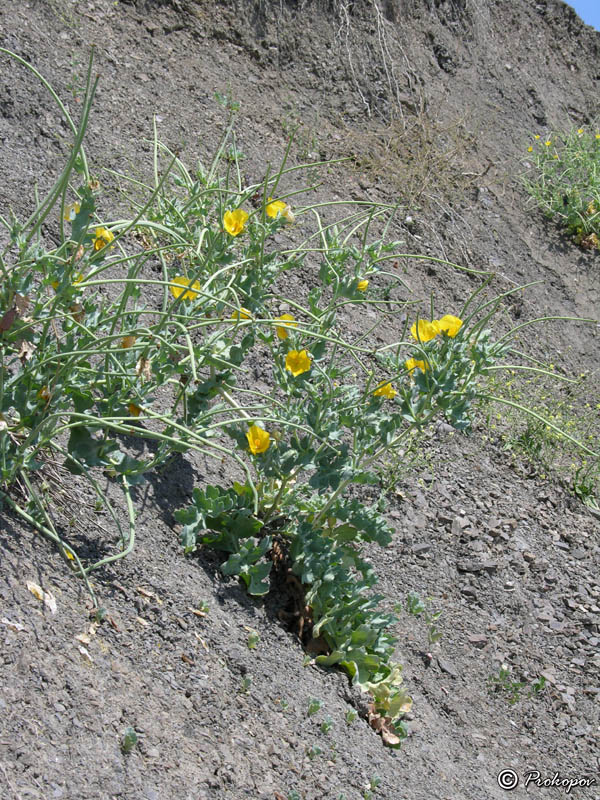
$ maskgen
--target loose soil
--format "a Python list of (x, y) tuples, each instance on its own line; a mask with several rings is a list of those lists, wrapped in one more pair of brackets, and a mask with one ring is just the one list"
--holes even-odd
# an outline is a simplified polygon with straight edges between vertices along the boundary
[[(182, 458), (137, 490), (138, 534), (134, 553), (98, 573), (93, 584), (109, 616), (90, 634), (89, 599), (51, 546), (4, 509), (0, 513), (0, 783), (3, 799), (121, 798), (201, 800), (361, 798), (371, 796), (393, 800), (505, 798), (499, 773), (514, 769), (520, 783), (509, 796), (600, 798), (600, 551), (598, 518), (554, 479), (508, 455), (481, 418), (468, 438), (440, 426), (431, 431), (413, 471), (400, 474), (389, 491), (393, 544), (369, 551), (390, 609), (400, 603), (397, 651), (415, 707), (407, 719), (410, 735), (399, 751), (388, 750), (364, 719), (363, 706), (341, 673), (303, 664), (303, 646), (280, 619), (284, 596), (252, 600), (235, 581), (220, 575), (218, 554), (206, 552), (183, 558), (172, 513), (189, 501), (193, 487), (231, 480), (228, 470)], [(559, 0), (429, 0), (333, 2), (135, 2), (44, 0), (15, 3), (0, 1), (0, 44), (33, 64), (77, 113), (91, 45), (101, 83), (87, 137), (87, 155), (106, 187), (107, 216), (115, 215), (117, 181), (103, 167), (143, 179), (150, 174), (153, 117), (161, 139), (190, 165), (210, 158), (227, 120), (214, 92), (240, 102), (236, 141), (251, 182), (281, 159), (290, 130), (300, 123), (291, 157), (298, 162), (351, 155), (352, 162), (320, 172), (315, 197), (401, 203), (390, 235), (405, 242), (406, 251), (494, 271), (497, 291), (537, 281), (506, 308), (500, 327), (546, 314), (598, 318), (600, 285), (598, 252), (580, 251), (532, 207), (517, 179), (531, 134), (599, 121), (600, 37)], [(57, 176), (69, 148), (69, 133), (49, 96), (32, 74), (1, 55), (0, 84), (0, 214), (23, 217), (32, 211), (35, 184), (42, 194)], [(524, 330), (523, 348), (577, 373), (589, 371), (589, 396), (597, 399), (599, 326), (564, 322)], [(426, 306), (431, 291), (442, 314), (453, 311), (477, 285), (474, 278), (428, 261), (402, 259), (403, 276)], [(75, 538), (91, 558), (114, 545), (114, 537), (80, 485), (64, 481), (56, 488), (61, 506), (71, 509)], [(403, 601), (412, 590), (440, 611), (441, 641), (431, 646), (425, 621), (408, 614)], [(513, 705), (507, 692), (489, 685), (504, 663), (523, 688)], [(27, 590), (33, 580), (57, 598), (55, 614)], [(120, 744), (127, 727), (135, 728), (140, 742), (126, 755)], [(290, 290), (312, 280), (309, 261), (306, 274), (290, 277)], [(323, 701), (318, 714), (307, 714), (311, 698)], [(547, 686), (536, 695), (530, 688), (543, 675)], [(254, 650), (247, 643), (253, 630), (260, 636)]]

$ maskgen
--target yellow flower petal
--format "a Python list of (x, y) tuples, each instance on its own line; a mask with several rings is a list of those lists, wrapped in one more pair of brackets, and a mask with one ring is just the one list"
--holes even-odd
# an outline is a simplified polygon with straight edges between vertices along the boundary
[(439, 332), (439, 331), (435, 322), (431, 322), (421, 319), (411, 327), (411, 334), (417, 341), (424, 342), (432, 340)]
[(99, 227), (95, 229), (95, 237), (93, 241), (94, 250), (99, 251), (111, 243), (115, 238), (111, 231), (104, 227)]
[(357, 290), (362, 292), (366, 291), (367, 288), (370, 282), (366, 279), (360, 279), (357, 285)]
[(250, 451), (254, 454), (259, 454), (264, 452), (270, 447), (270, 434), (266, 431), (255, 424), (248, 429), (246, 436), (249, 444)]
[(233, 236), (237, 236), (243, 232), (249, 216), (247, 212), (240, 208), (233, 211), (228, 211), (224, 214), (223, 225), (226, 231)]
[[(183, 294), (183, 300), (195, 300), (202, 288), (198, 281), (191, 282), (186, 276), (178, 276), (173, 278), (169, 285), (169, 288), (173, 296), (177, 299)], [(188, 287), (191, 287), (186, 291), (184, 290)]]
[(434, 322), (440, 333), (445, 333), (452, 338), (456, 336), (463, 324), (462, 320), (452, 315), (446, 315), (438, 321)]
[(312, 361), (309, 357), (306, 349), (300, 351), (292, 350), (287, 353), (285, 365), (286, 370), (290, 371), (294, 377), (310, 370)]
[(64, 220), (67, 222), (72, 222), (80, 211), (80, 202), (75, 202), (65, 207)]
[(246, 319), (251, 319), (253, 314), (247, 309), (242, 307), (238, 310), (234, 311), (231, 315), (231, 319), (237, 319), (235, 320)]
[(136, 337), (132, 335), (128, 335), (124, 337), (123, 337), (121, 341), (121, 348), (126, 349), (132, 347), (136, 340)]
[(133, 416), (138, 417), (140, 414), (142, 410), (139, 406), (133, 403), (129, 403), (128, 406), (129, 413)]
[(377, 389), (373, 392), (374, 396), (379, 396), (384, 397), (388, 399), (392, 399), (396, 396), (397, 392), (392, 386), (391, 382), (387, 382), (383, 381), (385, 382), (380, 383)]
[(268, 204), (266, 207), (266, 211), (267, 215), (271, 218), (276, 218), (279, 214), (284, 215), (286, 208), (289, 208), (285, 202), (281, 201), (273, 201), (272, 198), (268, 198)]
[(276, 333), (279, 339), (284, 340), (288, 337), (289, 333), (287, 329), (290, 327), (296, 327), (298, 323), (294, 319), (292, 315), (288, 314), (284, 314), (277, 318), (278, 320), (286, 323), (286, 326), (276, 326)]
[(429, 368), (427, 363), (424, 361), (411, 358), (404, 363), (411, 376), (415, 369), (420, 369), (423, 373)]

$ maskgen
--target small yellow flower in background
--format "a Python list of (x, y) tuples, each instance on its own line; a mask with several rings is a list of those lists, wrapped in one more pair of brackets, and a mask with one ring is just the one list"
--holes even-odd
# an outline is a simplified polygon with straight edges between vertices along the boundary
[(544, 144), (545, 144), (546, 148), (547, 147), (551, 146), (552, 143), (551, 140), (546, 140)]
[[(82, 273), (76, 273), (73, 278), (71, 285), (75, 286), (83, 281), (84, 277)], [(60, 284), (60, 281), (52, 281), (50, 285), (56, 290), (57, 290)]]
[(388, 399), (392, 399), (396, 396), (397, 392), (392, 386), (391, 382), (387, 382), (383, 381), (385, 382), (380, 383), (377, 389), (373, 392), (374, 396), (379, 396), (384, 397)]
[(248, 429), (247, 434), (246, 434), (250, 450), (254, 454), (259, 454), (264, 452), (270, 447), (270, 434), (255, 424)]
[(234, 311), (231, 315), (231, 319), (241, 320), (242, 319), (252, 319), (252, 314), (247, 308), (242, 307), (238, 310)]
[(132, 335), (128, 335), (124, 337), (123, 337), (121, 341), (121, 348), (126, 349), (132, 347), (136, 340), (136, 337)]
[(266, 212), (270, 218), (276, 218), (279, 214), (286, 219), (290, 223), (294, 222), (295, 218), (290, 206), (283, 201), (274, 201), (270, 196), (267, 201)]
[[(195, 300), (202, 288), (198, 281), (191, 282), (186, 276), (177, 276), (170, 282), (169, 287), (172, 294), (176, 299), (183, 295), (183, 300)], [(186, 291), (184, 290), (188, 287), (191, 287)]]
[(417, 368), (424, 372), (429, 368), (427, 363), (424, 361), (411, 358), (404, 363), (407, 369), (411, 375)]
[(558, 160), (559, 159), (559, 155), (555, 153), (554, 155), (554, 159)]
[(417, 341), (424, 342), (432, 340), (439, 332), (439, 331), (435, 322), (430, 322), (426, 320), (420, 319), (417, 324), (415, 322), (411, 328), (411, 334)]
[(80, 202), (75, 202), (65, 207), (65, 211), (64, 220), (67, 222), (72, 222), (80, 211)]
[(597, 210), (594, 201), (591, 201), (588, 206), (586, 210), (586, 212), (588, 216), (592, 216), (597, 213)]
[(362, 292), (366, 291), (367, 288), (370, 282), (366, 279), (360, 279), (357, 285), (357, 290)]
[(528, 152), (533, 152), (533, 148), (534, 147), (530, 146), (527, 148)]
[(596, 133), (595, 136), (596, 139), (599, 140), (600, 140), (600, 133)]
[(249, 216), (247, 212), (240, 208), (233, 211), (228, 211), (224, 214), (223, 223), (225, 230), (232, 236), (237, 236), (243, 232)]
[(452, 338), (456, 336), (463, 324), (462, 320), (452, 315), (446, 315), (438, 321), (434, 322), (441, 334), (443, 332)]
[(300, 351), (293, 350), (289, 351), (286, 357), (285, 367), (295, 377), (310, 370), (311, 366), (311, 360), (306, 349)]
[(584, 133), (584, 129), (582, 128), (581, 128), (577, 130), (578, 135), (582, 135)]
[(93, 241), (94, 250), (98, 251), (102, 250), (105, 246), (109, 245), (115, 238), (111, 231), (104, 227), (98, 227), (95, 231), (95, 237)]
[(284, 322), (287, 324), (284, 326), (276, 326), (276, 333), (279, 339), (284, 340), (288, 338), (289, 333), (288, 328), (292, 327), (296, 327), (298, 323), (294, 319), (292, 315), (286, 313), (277, 318), (278, 321)]
[(128, 406), (129, 413), (133, 416), (138, 417), (140, 414), (142, 410), (139, 406), (133, 403), (129, 403)]
[(533, 137), (537, 140), (541, 139), (540, 138), (540, 135), (538, 134), (537, 134)]

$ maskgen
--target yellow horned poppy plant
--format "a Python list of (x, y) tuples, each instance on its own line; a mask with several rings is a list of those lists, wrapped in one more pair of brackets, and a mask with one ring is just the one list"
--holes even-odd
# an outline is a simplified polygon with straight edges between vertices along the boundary
[[(183, 300), (194, 300), (198, 297), (198, 293), (202, 288), (199, 282), (195, 281), (192, 283), (189, 279), (184, 276), (176, 276), (170, 283), (169, 288), (173, 296), (177, 299), (183, 294)], [(184, 290), (188, 287), (192, 287), (186, 291)]]
[(99, 227), (95, 229), (95, 237), (93, 241), (94, 250), (99, 251), (111, 243), (115, 238), (113, 233), (104, 227)]
[(237, 236), (243, 232), (249, 216), (247, 212), (240, 208), (233, 211), (228, 211), (224, 214), (223, 223), (225, 230), (232, 236)]
[(446, 315), (438, 321), (434, 323), (437, 327), (440, 333), (445, 333), (452, 338), (456, 336), (463, 324), (462, 320), (452, 315)]
[(424, 372), (428, 369), (428, 364), (424, 361), (411, 358), (404, 363), (411, 376), (414, 371), (417, 368)]
[(376, 396), (384, 397), (388, 399), (392, 399), (396, 396), (397, 392), (392, 386), (391, 382), (382, 382), (378, 387), (373, 393)]
[(255, 455), (265, 452), (270, 447), (270, 434), (255, 424), (248, 429), (247, 434), (246, 434), (250, 450)]
[(431, 322), (421, 319), (416, 323), (414, 323), (411, 328), (411, 334), (417, 341), (424, 342), (432, 340), (439, 332), (435, 321)]
[(306, 349), (300, 351), (293, 350), (289, 351), (286, 357), (285, 367), (295, 377), (310, 370), (312, 361), (309, 357)]
[(289, 334), (288, 329), (290, 327), (296, 327), (298, 323), (294, 319), (292, 315), (286, 313), (277, 318), (277, 320), (286, 323), (284, 326), (276, 326), (276, 333), (279, 339), (283, 340), (287, 339)]

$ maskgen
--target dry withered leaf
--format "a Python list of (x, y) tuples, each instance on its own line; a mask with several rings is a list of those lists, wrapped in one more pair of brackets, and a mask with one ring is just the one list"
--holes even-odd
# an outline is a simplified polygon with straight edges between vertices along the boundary
[(383, 741), (387, 746), (394, 747), (399, 746), (401, 739), (396, 733), (392, 722), (390, 719), (383, 717), (375, 711), (374, 703), (370, 703), (367, 718), (370, 725), (375, 731), (381, 735)]
[(23, 316), (30, 304), (30, 300), (28, 296), (24, 296), (16, 292), (14, 299), (15, 308), (19, 316)]
[(151, 361), (148, 359), (141, 356), (136, 365), (136, 375), (144, 380), (151, 380)]
[(32, 358), (35, 351), (35, 347), (31, 343), (26, 340), (21, 340), (19, 343), (19, 348), (18, 357), (23, 365)]
[(48, 607), (52, 614), (55, 614), (57, 610), (57, 605), (56, 600), (52, 594), (43, 590), (40, 586), (33, 582), (28, 581), (26, 585), (28, 589), (38, 600), (42, 601)]
[(91, 638), (88, 634), (84, 633), (83, 633), (76, 636), (75, 639), (83, 644), (88, 644), (91, 642)]
[(83, 645), (79, 645), (77, 649), (78, 649), (83, 658), (89, 663), (93, 663), (93, 660), (89, 652)]
[(82, 304), (75, 302), (70, 306), (70, 310), (75, 321), (80, 322), (82, 321), (85, 315), (84, 308)]
[(148, 627), (149, 626), (149, 622), (143, 618), (138, 616), (137, 618), (136, 616), (136, 622), (144, 627)]
[(13, 308), (5, 312), (5, 313), (0, 320), (0, 332), (5, 332), (9, 330), (12, 326), (14, 322), (18, 315), (16, 310)]

